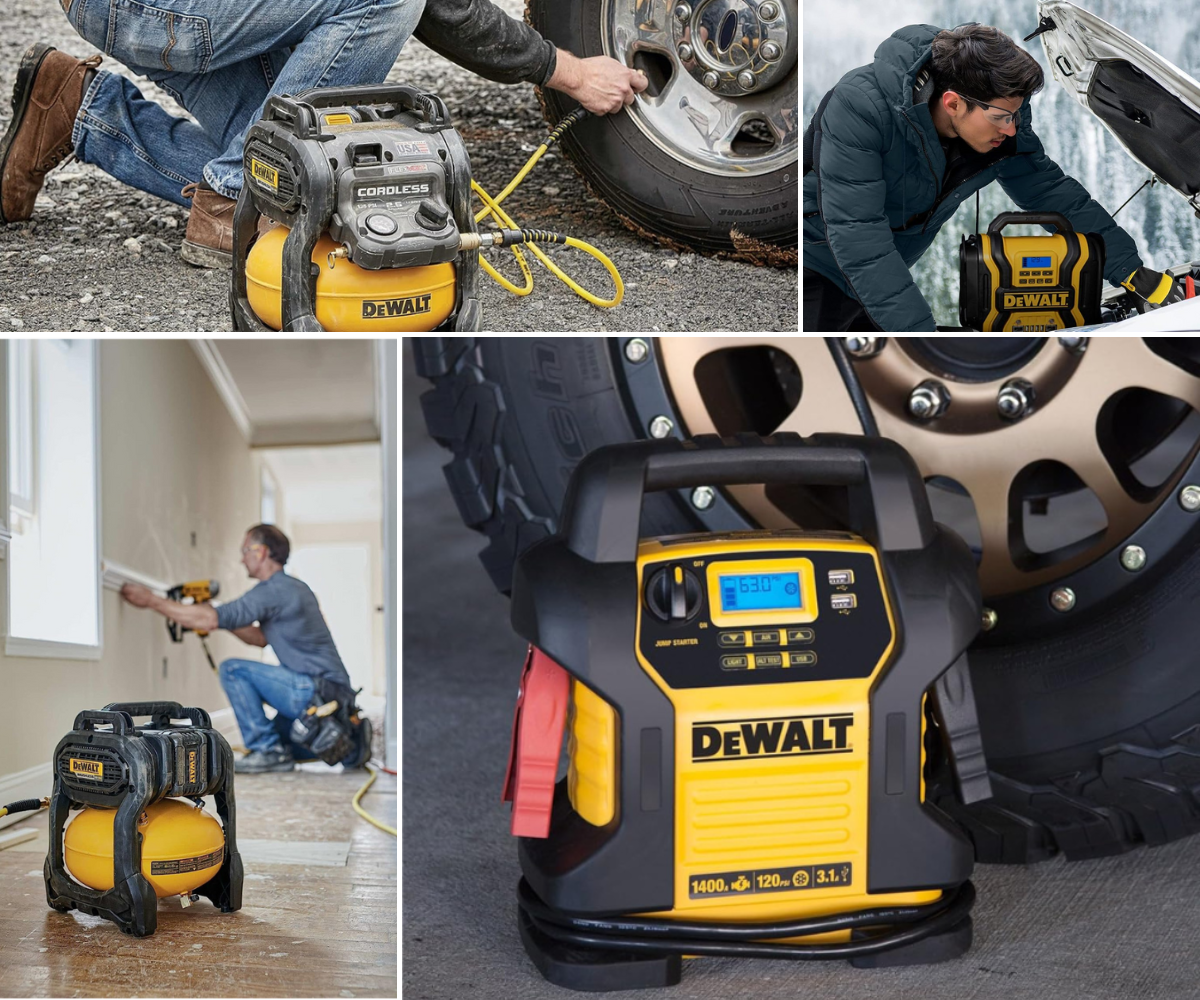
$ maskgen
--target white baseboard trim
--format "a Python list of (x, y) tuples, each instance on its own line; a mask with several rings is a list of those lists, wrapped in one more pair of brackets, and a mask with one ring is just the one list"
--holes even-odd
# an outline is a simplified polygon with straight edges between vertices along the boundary
[[(19, 772), (0, 776), (0, 804), (28, 798), (40, 798), (49, 796), (52, 790), (53, 778), (51, 764), (47, 762)], [(0, 817), (0, 830), (37, 814), (31, 813), (18, 813), (13, 815)]]
[(231, 730), (239, 734), (240, 737), (240, 732), (234, 711), (231, 706), (218, 710), (209, 712), (213, 727), (224, 734)]

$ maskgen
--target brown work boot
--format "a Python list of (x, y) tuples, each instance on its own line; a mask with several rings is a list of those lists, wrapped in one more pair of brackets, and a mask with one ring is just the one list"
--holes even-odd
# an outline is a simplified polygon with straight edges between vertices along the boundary
[(0, 144), (0, 224), (29, 219), (46, 174), (73, 153), (71, 137), (75, 118), (82, 103), (85, 78), (102, 61), (100, 54), (81, 61), (44, 43), (35, 43), (26, 50), (19, 65), (12, 100), (12, 120)]
[[(237, 199), (230, 199), (196, 183), (190, 183), (181, 190), (181, 195), (192, 200), (185, 238), (181, 247), (181, 255), (185, 261), (197, 267), (228, 269), (232, 266), (233, 222)], [(260, 216), (257, 221), (257, 231), (260, 236), (278, 224), (265, 216)]]

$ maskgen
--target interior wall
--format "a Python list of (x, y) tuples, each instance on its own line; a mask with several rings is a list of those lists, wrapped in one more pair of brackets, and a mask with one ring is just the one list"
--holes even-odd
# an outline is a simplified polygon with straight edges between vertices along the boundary
[[(208, 577), (220, 580), (224, 600), (241, 595), (251, 583), (239, 561), (243, 531), (260, 520), (259, 458), (251, 451), (217, 394), (193, 350), (185, 340), (103, 340), (99, 352), (101, 511), (101, 557), (168, 584)], [(195, 635), (188, 633), (181, 644), (171, 643), (161, 614), (127, 605), (114, 590), (102, 590), (103, 650), (100, 661), (6, 657), (0, 648), (0, 672), (9, 710), (0, 732), (0, 777), (49, 762), (57, 741), (70, 729), (77, 712), (115, 701), (171, 700), (216, 711), (229, 705)], [(261, 650), (244, 644), (229, 632), (218, 631), (208, 637), (215, 662), (232, 655), (258, 660)], [(70, 581), (62, 581), (62, 615), (71, 614)], [(0, 609), (7, 609), (6, 576), (0, 572)]]

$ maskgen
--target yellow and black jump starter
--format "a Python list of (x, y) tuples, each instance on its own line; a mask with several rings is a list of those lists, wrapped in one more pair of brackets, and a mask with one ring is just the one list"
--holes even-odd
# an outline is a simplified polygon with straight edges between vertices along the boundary
[[(970, 947), (973, 850), (967, 838), (925, 795), (928, 752), (945, 756), (963, 802), (991, 796), (964, 651), (979, 629), (981, 609), (974, 560), (962, 539), (932, 520), (920, 474), (908, 454), (891, 440), (834, 435), (641, 441), (598, 449), (579, 464), (568, 487), (559, 533), (531, 547), (517, 560), (512, 589), (512, 625), (530, 644), (517, 708), (505, 798), (513, 802), (512, 829), (520, 838), (519, 930), (528, 953), (547, 980), (572, 989), (609, 990), (674, 985), (684, 956), (840, 958), (865, 966), (934, 962), (958, 956)], [(767, 530), (638, 538), (643, 493), (731, 482), (829, 488), (845, 499), (848, 532)], [(564, 726), (569, 730), (567, 775), (556, 781)]]
[[(1067, 219), (1057, 212), (1003, 212), (992, 221), (986, 234), (965, 235), (960, 246), (960, 323), (964, 328), (977, 331), (1046, 332), (1099, 323), (1105, 255), (1104, 239), (1096, 233), (1075, 233)], [(1004, 237), (1003, 228), (1015, 224), (1052, 224), (1058, 231), (1053, 235)]]

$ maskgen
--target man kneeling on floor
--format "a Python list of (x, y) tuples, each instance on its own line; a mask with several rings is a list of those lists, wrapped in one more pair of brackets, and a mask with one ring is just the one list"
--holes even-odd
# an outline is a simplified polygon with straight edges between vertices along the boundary
[[(120, 594), (134, 606), (151, 608), (185, 627), (202, 630), (228, 629), (249, 645), (264, 647), (270, 644), (281, 665), (235, 658), (225, 659), (219, 667), (220, 681), (233, 707), (248, 754), (234, 762), (237, 774), (292, 770), (296, 760), (317, 759), (308, 749), (289, 738), (290, 725), (329, 687), (350, 691), (350, 681), (311, 588), (284, 571), (291, 547), (285, 534), (275, 526), (259, 524), (247, 531), (241, 549), (242, 561), (250, 577), (260, 582), (239, 598), (216, 608), (206, 603), (186, 605), (170, 601), (137, 584), (124, 584)], [(274, 721), (266, 719), (263, 702), (278, 710)]]

